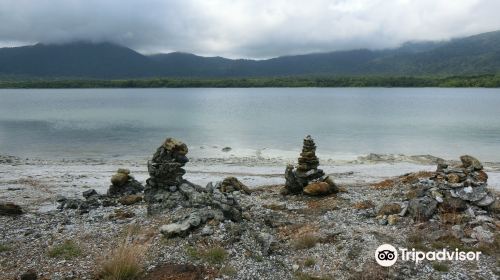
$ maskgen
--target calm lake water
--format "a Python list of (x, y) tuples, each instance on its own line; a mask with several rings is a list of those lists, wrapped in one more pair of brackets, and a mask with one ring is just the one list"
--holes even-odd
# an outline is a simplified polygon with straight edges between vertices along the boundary
[(183, 140), (201, 156), (205, 147), (211, 148), (229, 146), (236, 152), (240, 149), (252, 150), (295, 151), (300, 149), (302, 138), (309, 133), (316, 139), (319, 152), (339, 157), (363, 155), (370, 153), (415, 155), (428, 154), (453, 159), (464, 153), (475, 155), (482, 160), (500, 162), (500, 89), (446, 89), (426, 88), (422, 89), (352, 88), (315, 88), (281, 89), (110, 89), (0, 90), (0, 153), (21, 156), (52, 157), (149, 157), (167, 135)]

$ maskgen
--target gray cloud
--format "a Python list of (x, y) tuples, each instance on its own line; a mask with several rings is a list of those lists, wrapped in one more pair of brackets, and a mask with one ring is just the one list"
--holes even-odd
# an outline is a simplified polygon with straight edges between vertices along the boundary
[(0, 0), (0, 45), (6, 46), (37, 42), (56, 43), (78, 40), (110, 41), (149, 53), (175, 51), (183, 51), (206, 55), (261, 58), (282, 55), (359, 48), (375, 49), (393, 47), (410, 40), (440, 40), (500, 29), (500, 18), (496, 14), (500, 9), (500, 0), (311, 0), (305, 1), (291, 0), (117, 0)]

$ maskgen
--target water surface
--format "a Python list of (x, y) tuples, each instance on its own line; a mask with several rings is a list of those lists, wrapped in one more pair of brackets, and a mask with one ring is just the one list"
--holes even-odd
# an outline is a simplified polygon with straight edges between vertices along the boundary
[(308, 133), (316, 139), (319, 152), (336, 157), (353, 157), (370, 153), (415, 155), (428, 154), (453, 159), (464, 153), (473, 154), (483, 160), (500, 162), (500, 89), (450, 89), (420, 88), (416, 89), (386, 88), (266, 88), (262, 89), (58, 89), (0, 90), (0, 153), (19, 156), (54, 157), (149, 157), (166, 136), (176, 137), (186, 142), (197, 156), (203, 156), (203, 151), (230, 146), (235, 154), (239, 150), (256, 151), (263, 148), (274, 152), (300, 150), (301, 140)]

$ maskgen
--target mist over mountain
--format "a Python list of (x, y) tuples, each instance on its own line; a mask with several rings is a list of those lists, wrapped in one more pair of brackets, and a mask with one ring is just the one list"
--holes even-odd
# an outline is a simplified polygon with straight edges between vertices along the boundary
[(300, 76), (354, 76), (375, 75), (384, 76), (467, 75), (496, 73), (500, 72), (500, 30), (468, 37), (439, 42), (413, 42), (407, 43), (396, 49), (378, 50), (365, 49), (287, 56), (263, 60), (237, 59), (230, 59), (219, 57), (203, 57), (192, 54), (176, 52), (167, 54), (143, 55), (131, 49), (110, 43), (75, 42), (66, 44), (39, 44), (28, 46), (0, 49), (0, 77), (18, 78), (56, 78), (101, 79), (147, 78), (156, 77), (213, 78)]

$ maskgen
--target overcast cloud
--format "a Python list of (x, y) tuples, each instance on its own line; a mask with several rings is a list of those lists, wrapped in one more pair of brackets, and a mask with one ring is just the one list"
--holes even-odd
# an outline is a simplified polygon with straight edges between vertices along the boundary
[(360, 48), (375, 49), (393, 47), (410, 40), (441, 40), (500, 29), (500, 1), (496, 0), (266, 0), (46, 0), (0, 0), (0, 45), (9, 46), (38, 42), (57, 43), (77, 40), (108, 41), (124, 45), (145, 53), (180, 51), (206, 55), (216, 55), (228, 57), (240, 57), (261, 58), (283, 55)]

